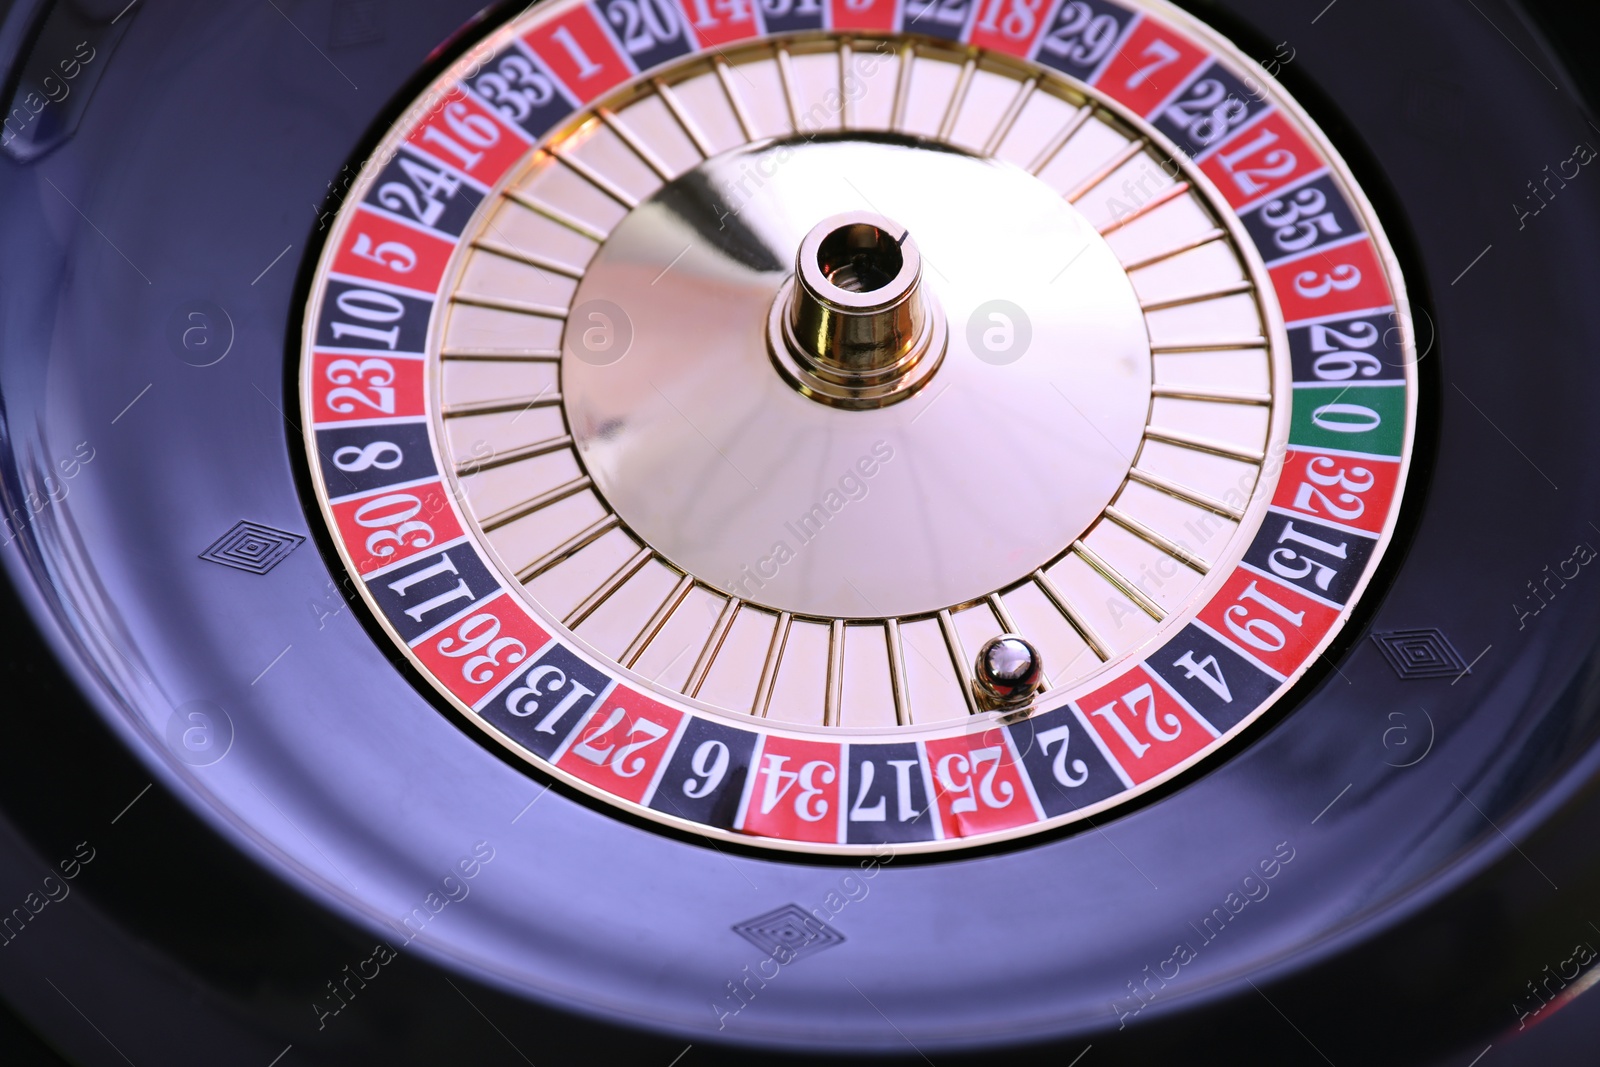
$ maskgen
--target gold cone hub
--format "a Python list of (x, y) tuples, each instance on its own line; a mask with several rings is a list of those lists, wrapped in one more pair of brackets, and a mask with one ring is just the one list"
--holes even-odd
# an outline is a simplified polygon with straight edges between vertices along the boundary
[(776, 295), (769, 322), (769, 344), (775, 363), (788, 381), (810, 398), (838, 407), (862, 409), (887, 406), (913, 395), (930, 377), (944, 356), (947, 336), (942, 309), (922, 285), (922, 257), (908, 230), (873, 212), (855, 211), (829, 217), (812, 228), (798, 250), (794, 276)]

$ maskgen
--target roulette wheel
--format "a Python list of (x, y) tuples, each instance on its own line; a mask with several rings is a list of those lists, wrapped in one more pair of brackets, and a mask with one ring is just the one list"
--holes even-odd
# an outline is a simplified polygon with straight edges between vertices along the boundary
[(1595, 332), (1585, 299), (1600, 279), (1600, 134), (1558, 49), (1584, 41), (1574, 13), (1497, 4), (1111, 0), (553, 0), (531, 6), (359, 0), (210, 5), (21, 0), (0, 17), (7, 111), (0, 176), (7, 730), (0, 794), (0, 987), (16, 1052), (93, 1063), (727, 1062), (838, 1059), (1380, 1063), (1541, 1063), (1594, 1037), (1597, 731)]

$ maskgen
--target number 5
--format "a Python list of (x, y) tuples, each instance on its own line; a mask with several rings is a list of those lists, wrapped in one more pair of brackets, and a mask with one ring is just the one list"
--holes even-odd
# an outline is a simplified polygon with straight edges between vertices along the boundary
[(408, 273), (414, 269), (418, 261), (416, 252), (409, 246), (397, 241), (384, 241), (374, 246), (370, 235), (362, 233), (357, 236), (351, 250), (353, 255), (367, 259), (398, 273)]

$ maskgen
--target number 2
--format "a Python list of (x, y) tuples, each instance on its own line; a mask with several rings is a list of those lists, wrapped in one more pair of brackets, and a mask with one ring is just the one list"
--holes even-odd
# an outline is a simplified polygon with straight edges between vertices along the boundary
[(1070, 725), (1063, 725), (1040, 733), (1038, 737), (1042, 753), (1048, 756), (1051, 746), (1059, 742), (1060, 746), (1052, 761), (1052, 768), (1055, 779), (1063, 786), (1070, 788), (1081, 787), (1088, 780), (1088, 768), (1082, 759), (1074, 759), (1071, 764), (1069, 773), (1067, 761), (1069, 741)]

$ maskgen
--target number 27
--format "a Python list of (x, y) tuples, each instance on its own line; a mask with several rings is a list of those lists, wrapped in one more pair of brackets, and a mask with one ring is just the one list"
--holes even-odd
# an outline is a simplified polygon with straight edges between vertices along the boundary
[(598, 765), (604, 765), (609, 760), (612, 770), (621, 777), (635, 777), (644, 770), (648, 761), (641, 755), (629, 763), (630, 757), (666, 735), (668, 728), (644, 718), (635, 719), (627, 731), (627, 737), (644, 734), (643, 740), (617, 747), (614, 743), (601, 748), (596, 744), (617, 726), (625, 716), (625, 710), (619, 707), (613, 709), (604, 724), (576, 744), (573, 749), (574, 754)]

